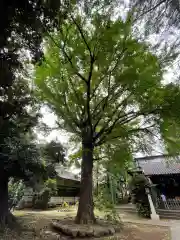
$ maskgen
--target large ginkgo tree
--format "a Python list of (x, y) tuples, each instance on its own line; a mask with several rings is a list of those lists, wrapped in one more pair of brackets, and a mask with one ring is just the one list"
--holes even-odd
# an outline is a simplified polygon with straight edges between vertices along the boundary
[(170, 151), (172, 146), (176, 146), (172, 150), (179, 150), (179, 145), (177, 139), (179, 132), (180, 113), (179, 115), (180, 93), (179, 86), (172, 83), (167, 85), (162, 84), (163, 74), (164, 70), (170, 60), (169, 55), (165, 54), (168, 61), (163, 61), (162, 56), (158, 59), (155, 54), (151, 53), (148, 46), (145, 43), (139, 42), (133, 37), (130, 18), (125, 21), (118, 18), (112, 20), (111, 15), (99, 10), (92, 9), (87, 12), (81, 8), (70, 13), (67, 19), (61, 24), (60, 29), (47, 34), (44, 43), (45, 58), (43, 63), (35, 69), (35, 81), (37, 92), (42, 101), (50, 107), (56, 114), (58, 118), (58, 126), (78, 136), (82, 144), (81, 183), (81, 189), (78, 209), (76, 219), (76, 223), (84, 223), (95, 222), (92, 191), (93, 185), (92, 173), (94, 161), (98, 161), (94, 156), (95, 149), (99, 148), (103, 145), (108, 147), (108, 144), (119, 143), (123, 153), (129, 151), (133, 152), (133, 149), (141, 146), (146, 150), (146, 145), (155, 135), (161, 139)]

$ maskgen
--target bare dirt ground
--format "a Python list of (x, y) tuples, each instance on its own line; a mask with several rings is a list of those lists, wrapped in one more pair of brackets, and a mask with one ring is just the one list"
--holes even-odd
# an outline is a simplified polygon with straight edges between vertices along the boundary
[(130, 224), (126, 223), (122, 233), (118, 237), (119, 240), (170, 240), (170, 230), (165, 227), (153, 226), (144, 225), (136, 224)]
[[(66, 216), (74, 216), (76, 211), (72, 211), (68, 212), (49, 211), (39, 212), (33, 212), (19, 211), (15, 212), (21, 227), (17, 228), (13, 231), (8, 230), (1, 234), (0, 232), (0, 240), (28, 240), (32, 239), (37, 240), (44, 240), (40, 236), (41, 230), (50, 228), (50, 223), (52, 219), (60, 219)], [(114, 236), (110, 237), (105, 237), (102, 239), (116, 240), (114, 239), (121, 240), (170, 240), (170, 230), (166, 227), (152, 226), (139, 224), (135, 224), (125, 223), (122, 231)], [(48, 240), (54, 240), (49, 238), (48, 238)]]

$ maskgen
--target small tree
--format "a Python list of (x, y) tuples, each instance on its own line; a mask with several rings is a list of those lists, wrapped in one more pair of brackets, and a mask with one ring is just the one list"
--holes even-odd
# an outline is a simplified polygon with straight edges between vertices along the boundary
[(47, 175), (48, 178), (56, 178), (56, 174), (55, 167), (56, 164), (63, 164), (65, 161), (66, 150), (65, 148), (60, 142), (56, 141), (52, 140), (54, 141), (52, 141), (48, 143), (42, 144), (40, 147), (41, 154), (41, 158), (42, 158), (46, 167)]
[(167, 132), (171, 137), (171, 132), (169, 131), (170, 121), (176, 124), (179, 120), (179, 100), (180, 94), (179, 87), (172, 84), (166, 86), (162, 84), (163, 65), (160, 65), (156, 56), (150, 53), (147, 45), (139, 42), (133, 38), (129, 18), (124, 23), (121, 19), (111, 20), (111, 14), (107, 14), (107, 9), (98, 11), (94, 8), (91, 9), (91, 13), (83, 11), (83, 5), (80, 12), (76, 9), (61, 26), (60, 30), (53, 33), (47, 33), (46, 44), (45, 60), (41, 66), (36, 68), (35, 82), (37, 87), (37, 91), (40, 97), (58, 116), (58, 126), (78, 136), (82, 143), (81, 186), (79, 205), (76, 220), (77, 223), (82, 223), (95, 222), (92, 192), (93, 185), (92, 181), (94, 150), (106, 143), (112, 143), (119, 140), (121, 145), (128, 151), (132, 151), (138, 146), (146, 150), (147, 142), (149, 138), (153, 139), (154, 134), (161, 134), (162, 138), (167, 140)]

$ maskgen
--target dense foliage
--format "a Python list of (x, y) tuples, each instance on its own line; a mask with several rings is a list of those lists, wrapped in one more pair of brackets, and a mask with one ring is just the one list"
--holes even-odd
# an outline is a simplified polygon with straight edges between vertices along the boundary
[(48, 208), (48, 203), (50, 199), (51, 194), (50, 193), (50, 189), (48, 188), (43, 189), (41, 192), (40, 192), (34, 195), (33, 198), (32, 206), (34, 209), (38, 209), (45, 210)]
[[(158, 135), (167, 147), (168, 151), (174, 150), (179, 151), (179, 108), (180, 90), (179, 86), (172, 83), (167, 85), (163, 83), (163, 74), (168, 64), (171, 60), (172, 55), (167, 53), (159, 59), (156, 55), (151, 53), (148, 45), (138, 41), (133, 37), (130, 18), (128, 16), (125, 22), (119, 18), (113, 21), (110, 9), (105, 8), (100, 12), (96, 8), (92, 8), (87, 14), (82, 8), (80, 13), (77, 9), (68, 15), (68, 19), (61, 26), (59, 31), (48, 33), (45, 43), (46, 47), (45, 58), (41, 66), (37, 67), (35, 77), (35, 81), (40, 99), (45, 103), (57, 114), (58, 120), (58, 126), (76, 135), (82, 143), (81, 186), (81, 190), (80, 201), (76, 221), (80, 223), (85, 223), (95, 221), (93, 212), (92, 183), (92, 179), (94, 155), (96, 149), (103, 145), (108, 149), (109, 145), (119, 144), (123, 154), (132, 156), (132, 152), (141, 151), (146, 152), (150, 149)], [(172, 126), (177, 130), (172, 132)]]
[(48, 188), (50, 191), (50, 195), (53, 196), (57, 196), (57, 189), (58, 191), (57, 181), (58, 180), (54, 179), (49, 178), (45, 183), (45, 188)]
[[(47, 104), (57, 114), (59, 127), (64, 129), (78, 136), (82, 143), (81, 188), (81, 193), (78, 211), (76, 218), (77, 222), (85, 223), (89, 221), (94, 221), (92, 191), (92, 174), (94, 153), (95, 149), (105, 144), (109, 147), (108, 143), (114, 145), (117, 141), (124, 155), (131, 154), (139, 149), (146, 152), (152, 144), (156, 135), (159, 134), (166, 144), (169, 151), (174, 143), (178, 145), (177, 137), (179, 133), (179, 105), (180, 91), (179, 86), (173, 84), (165, 85), (162, 83), (164, 67), (155, 55), (150, 52), (148, 46), (139, 42), (132, 37), (131, 22), (128, 17), (124, 23), (120, 18), (114, 21), (111, 20), (111, 15), (106, 12), (99, 13), (95, 8), (86, 17), (86, 12), (80, 14), (76, 8), (76, 11), (68, 16), (68, 20), (63, 23), (59, 31), (49, 33), (49, 37), (46, 40), (46, 48), (45, 59), (41, 66), (36, 69), (35, 82), (37, 86), (37, 91), (42, 101)], [(177, 130), (172, 132), (171, 127), (173, 123)], [(179, 151), (179, 146), (175, 149)]]
[(128, 189), (128, 185), (130, 178), (128, 174), (128, 170), (132, 168), (134, 164), (133, 163), (133, 159), (131, 155), (127, 155), (123, 154), (123, 149), (118, 145), (114, 144), (113, 146), (109, 145), (107, 149), (104, 145), (101, 148), (102, 152), (101, 153), (96, 149), (95, 153), (94, 153), (96, 161), (94, 164), (94, 173), (93, 177), (94, 181), (94, 194), (99, 201), (103, 202), (103, 200), (107, 201), (113, 205), (121, 203), (121, 202), (128, 203), (129, 199)]
[[(35, 172), (36, 168), (40, 168), (39, 156), (39, 152), (35, 140), (35, 136), (33, 132), (33, 127), (35, 127), (38, 123), (39, 114), (37, 113), (38, 109), (36, 104), (36, 100), (31, 96), (32, 91), (29, 88), (28, 83), (24, 80), (17, 79), (12, 86), (11, 96), (8, 100), (8, 104), (11, 104), (12, 112), (7, 114), (8, 122), (6, 118), (2, 121), (1, 128), (2, 126), (1, 133), (0, 143), (1, 153), (0, 157), (1, 159), (0, 163), (1, 165), (1, 171), (6, 170), (2, 174), (3, 176), (8, 178), (11, 177), (23, 178), (29, 177)], [(12, 116), (9, 118), (10, 114)]]
[[(180, 42), (179, 38), (180, 20), (180, 6), (178, 1), (174, 0), (129, 0), (129, 6), (131, 10), (132, 15), (134, 33), (136, 37), (142, 40), (147, 41), (151, 44), (153, 51), (161, 55), (161, 54), (165, 55), (169, 48), (177, 57), (179, 54), (179, 48)], [(165, 80), (169, 82), (172, 81), (178, 81), (179, 77), (177, 60), (173, 61), (171, 59), (171, 68), (168, 69), (168, 65), (167, 68), (169, 74), (170, 72), (169, 79)]]
[[(40, 157), (44, 166), (45, 170), (44, 174), (41, 172), (39, 172), (40, 185), (40, 189), (34, 189), (33, 204), (33, 208), (38, 209), (46, 209), (48, 208), (48, 204), (51, 196), (56, 196), (57, 194), (57, 173), (55, 168), (57, 163), (58, 164), (63, 164), (65, 159), (65, 155), (66, 151), (63, 145), (59, 142), (53, 140), (53, 141), (42, 144), (39, 145), (40, 153)], [(37, 182), (37, 178), (36, 176), (36, 180)]]
[(146, 25), (147, 28), (153, 30), (155, 29), (160, 31), (164, 29), (168, 30), (168, 27), (175, 27), (179, 28), (180, 26), (180, 6), (178, 1), (174, 0), (144, 0), (137, 0), (133, 1), (130, 1), (130, 5), (134, 8), (136, 15), (135, 13), (136, 20), (141, 18), (144, 17), (148, 20), (148, 24), (150, 24), (150, 26)]
[(55, 166), (58, 164), (65, 164), (65, 161), (66, 149), (60, 142), (52, 140), (52, 141), (41, 145), (40, 147), (41, 155), (42, 160), (43, 160), (46, 167), (47, 175), (48, 178), (55, 178), (56, 176)]
[[(0, 192), (1, 196), (0, 211), (0, 221), (5, 223), (9, 221), (8, 212), (8, 182), (11, 177), (18, 179), (22, 179), (27, 182), (31, 184), (34, 182), (34, 178), (35, 174), (41, 172), (41, 173), (45, 172), (45, 168), (40, 160), (40, 155), (33, 130), (34, 127), (37, 126), (39, 117), (38, 111), (38, 107), (36, 103), (36, 99), (31, 96), (32, 91), (29, 88), (28, 82), (19, 78), (14, 81), (9, 91), (8, 102), (8, 106), (5, 110), (6, 114), (2, 113), (0, 144)], [(5, 101), (6, 99), (5, 95), (4, 97)], [(4, 107), (6, 106), (4, 101)], [(8, 107), (8, 113), (6, 112)], [(0, 108), (2, 110), (5, 108)]]
[(51, 1), (12, 1), (10, 0), (6, 1), (2, 0), (0, 4), (0, 16), (1, 20), (0, 33), (0, 114), (0, 193), (1, 197), (0, 201), (0, 222), (8, 222), (8, 178), (14, 177), (30, 179), (37, 169), (42, 172), (44, 170), (38, 160), (38, 152), (34, 140), (28, 138), (32, 138), (31, 128), (35, 126), (37, 122), (36, 108), (34, 110), (35, 99), (30, 97), (32, 94), (29, 88), (29, 84), (23, 79), (22, 81), (22, 75), (25, 75), (23, 66), (24, 62), (31, 59), (36, 62), (42, 59), (42, 52), (41, 45), (46, 25), (46, 29), (52, 29), (56, 26), (58, 21), (64, 14), (63, 6), (58, 2), (53, 0)]
[(148, 217), (149, 218), (151, 213), (148, 199), (146, 192), (147, 187), (149, 190), (150, 188), (150, 184), (147, 179), (143, 174), (134, 174), (131, 180), (130, 186), (132, 198), (133, 199), (133, 203), (136, 204), (136, 207), (139, 215), (144, 217)]
[[(0, 50), (1, 48), (0, 57), (0, 62), (1, 60), (0, 69), (1, 80), (0, 85), (0, 111), (1, 115), (0, 124), (0, 129), (5, 131), (4, 124), (14, 115), (21, 111), (21, 100), (19, 103), (18, 99), (13, 99), (16, 93), (14, 88), (19, 80), (17, 78), (15, 84), (14, 82), (15, 78), (21, 74), (18, 74), (18, 69), (23, 67), (23, 61), (27, 59), (25, 50), (29, 50), (29, 53), (32, 58), (37, 61), (42, 57), (42, 52), (41, 45), (44, 29), (44, 23), (47, 27), (48, 30), (55, 25), (54, 18), (58, 11), (60, 15), (59, 8), (59, 4), (54, 1), (43, 2), (35, 1), (21, 1), (23, 2), (6, 1), (2, 0), (1, 3), (1, 14), (2, 22), (0, 30)], [(27, 84), (25, 82), (24, 87), (22, 81), (19, 82), (18, 88), (26, 88)], [(19, 96), (24, 94), (19, 92)], [(21, 92), (21, 89), (17, 90)]]
[(13, 180), (15, 179), (10, 179), (8, 186), (8, 200), (9, 204), (8, 204), (10, 209), (16, 207), (19, 202), (22, 198), (24, 194), (25, 186), (22, 180), (18, 181)]

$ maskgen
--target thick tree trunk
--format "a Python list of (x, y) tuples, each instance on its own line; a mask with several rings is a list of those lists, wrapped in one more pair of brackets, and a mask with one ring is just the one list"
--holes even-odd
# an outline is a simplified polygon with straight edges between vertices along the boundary
[(8, 178), (6, 177), (2, 177), (2, 174), (0, 177), (0, 225), (4, 225), (6, 224), (10, 225), (14, 222), (15, 218), (10, 212), (8, 206)]
[(99, 177), (98, 179), (99, 173), (99, 166), (97, 163), (97, 167), (96, 171), (97, 169), (96, 175), (97, 173), (96, 179), (97, 177), (96, 182), (97, 180), (96, 185), (96, 196), (98, 196), (99, 190)]
[(0, 178), (0, 221), (1, 223), (5, 223), (9, 212), (8, 209), (8, 178)]
[(95, 223), (94, 209), (93, 196), (92, 194), (93, 186), (92, 169), (93, 171), (93, 148), (92, 144), (88, 142), (89, 143), (84, 143), (82, 144), (83, 152), (82, 156), (81, 175), (81, 186), (79, 204), (76, 219), (75, 218), (76, 223), (81, 224)]

